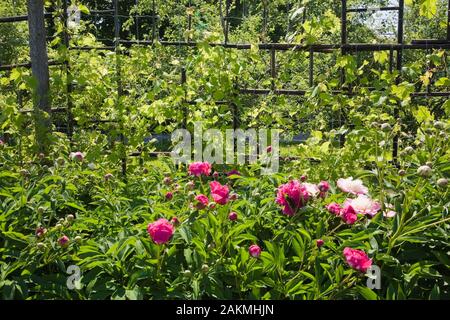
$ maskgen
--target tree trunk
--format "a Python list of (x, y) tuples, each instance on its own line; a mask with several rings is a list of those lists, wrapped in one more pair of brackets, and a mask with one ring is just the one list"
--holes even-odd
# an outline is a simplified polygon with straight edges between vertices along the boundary
[(49, 92), (49, 78), (48, 59), (46, 41), (46, 33), (44, 17), (44, 0), (27, 0), (28, 10), (29, 40), (32, 71), (33, 76), (36, 81), (33, 94), (36, 142), (39, 152), (46, 152), (49, 146), (51, 129), (50, 110), (51, 108)]

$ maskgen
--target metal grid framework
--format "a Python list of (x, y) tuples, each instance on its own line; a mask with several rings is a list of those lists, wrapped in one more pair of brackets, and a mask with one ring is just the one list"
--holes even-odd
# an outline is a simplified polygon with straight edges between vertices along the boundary
[[(241, 94), (260, 95), (273, 94), (277, 95), (304, 96), (308, 91), (278, 88), (274, 85), (277, 74), (276, 62), (277, 52), (290, 51), (309, 51), (309, 83), (312, 88), (314, 82), (314, 53), (329, 53), (340, 51), (342, 55), (358, 54), (359, 52), (382, 51), (389, 51), (389, 70), (394, 70), (394, 66), (401, 73), (403, 62), (403, 54), (405, 50), (450, 49), (450, 0), (448, 4), (447, 23), (447, 34), (446, 39), (422, 40), (415, 40), (410, 43), (404, 43), (404, 0), (398, 0), (398, 6), (391, 6), (375, 8), (349, 8), (346, 0), (341, 0), (341, 40), (339, 44), (315, 44), (307, 45), (300, 43), (258, 43), (257, 47), (261, 50), (270, 52), (270, 76), (272, 80), (271, 89), (249, 88), (237, 88)], [(152, 6), (153, 15), (142, 16), (138, 15), (132, 16), (138, 25), (140, 18), (152, 18), (152, 40), (129, 40), (120, 38), (121, 27), (119, 9), (119, 0), (112, 0), (113, 8), (105, 10), (91, 10), (91, 15), (107, 15), (114, 18), (114, 38), (112, 46), (92, 47), (70, 47), (67, 25), (68, 17), (67, 12), (68, 0), (62, 0), (64, 25), (66, 26), (63, 38), (65, 46), (71, 50), (101, 50), (114, 51), (117, 56), (116, 62), (117, 88), (117, 101), (124, 94), (120, 77), (120, 61), (118, 57), (121, 51), (121, 44), (127, 46), (133, 45), (152, 46), (156, 43), (163, 46), (197, 47), (198, 43), (194, 41), (166, 41), (159, 39), (159, 18), (154, 0)], [(349, 13), (375, 12), (376, 11), (394, 11), (398, 12), (397, 43), (384, 44), (348, 43), (348, 22), (347, 17)], [(224, 42), (209, 43), (210, 46), (220, 46), (226, 48), (238, 50), (250, 50), (253, 44), (246, 44), (230, 43), (229, 39), (230, 31), (230, 20), (234, 18), (230, 14), (232, 0), (220, 0), (217, 8), (221, 13), (221, 22), (223, 30)], [(74, 122), (71, 111), (72, 103), (70, 94), (73, 90), (72, 82), (67, 81), (67, 108), (53, 108), (51, 112), (66, 112), (68, 121), (67, 130), (69, 137), (72, 137)], [(428, 86), (427, 92), (415, 92), (410, 96), (427, 98), (440, 97), (450, 97), (450, 92), (432, 92)], [(236, 104), (226, 101), (217, 101), (216, 104), (229, 104), (233, 115), (233, 127), (237, 128), (239, 122)], [(29, 20), (27, 15), (4, 17), (0, 18), (0, 23), (9, 23)], [(9, 70), (20, 67), (31, 68), (31, 62), (12, 65), (0, 65), (0, 71)], [(267, 1), (263, 1), (263, 32), (267, 32), (268, 18), (268, 12)], [(68, 80), (70, 75), (70, 66), (69, 59), (63, 63), (49, 60), (49, 65), (64, 65)], [(397, 162), (398, 150), (398, 136), (395, 136), (393, 147), (393, 154), (394, 162)], [(354, 95), (350, 87), (345, 90), (335, 90), (332, 94)], [(186, 83), (186, 70), (182, 67), (180, 80), (182, 84)], [(192, 26), (192, 15), (186, 14), (188, 32)], [(394, 109), (394, 117), (398, 120), (400, 104)], [(188, 112), (185, 108), (183, 125), (186, 127)], [(126, 173), (126, 158), (122, 162), (122, 172)], [(44, 18), (52, 18), (52, 13), (46, 12)], [(343, 71), (341, 77), (342, 84), (346, 79)], [(396, 81), (400, 83), (402, 77), (399, 76)], [(187, 105), (196, 103), (187, 101)], [(394, 64), (394, 52), (396, 59)], [(123, 135), (121, 140), (125, 141)]]

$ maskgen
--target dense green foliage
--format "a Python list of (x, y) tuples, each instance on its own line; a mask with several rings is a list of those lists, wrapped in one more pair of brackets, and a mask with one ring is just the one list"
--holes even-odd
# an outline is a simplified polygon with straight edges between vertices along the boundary
[[(121, 45), (117, 54), (110, 51), (69, 51), (64, 45), (60, 1), (47, 1), (47, 8), (56, 10), (49, 26), (49, 57), (56, 61), (70, 60), (68, 77), (64, 66), (51, 66), (52, 107), (63, 108), (71, 101), (75, 128), (72, 139), (66, 136), (67, 112), (53, 113), (54, 127), (48, 154), (37, 155), (32, 115), (22, 110), (31, 110), (34, 82), (29, 69), (19, 68), (0, 73), (0, 204), (0, 296), (4, 299), (97, 299), (200, 298), (270, 299), (450, 299), (449, 194), (443, 180), (450, 176), (450, 101), (444, 97), (430, 99), (411, 96), (414, 91), (450, 91), (447, 51), (405, 51), (403, 71), (389, 70), (389, 51), (341, 55), (340, 50), (315, 54), (314, 84), (310, 88), (308, 76), (309, 51), (277, 52), (277, 88), (306, 89), (305, 97), (242, 95), (238, 88), (271, 88), (269, 53), (253, 45), (250, 50), (235, 50), (207, 44), (224, 40), (218, 1), (192, 0), (192, 8), (187, 8), (188, 1), (156, 0), (161, 40), (190, 40), (198, 42), (197, 47)], [(283, 163), (278, 174), (260, 177), (259, 164), (237, 167), (243, 175), (227, 177), (224, 173), (236, 167), (214, 166), (221, 175), (218, 179), (240, 196), (224, 206), (199, 210), (192, 207), (193, 195), (210, 194), (208, 184), (212, 177), (193, 178), (166, 158), (152, 159), (149, 153), (157, 148), (153, 140), (144, 144), (144, 139), (156, 133), (169, 133), (182, 126), (186, 114), (187, 128), (192, 130), (194, 121), (203, 121), (204, 128), (230, 129), (234, 120), (230, 104), (236, 104), (241, 128), (278, 128), (288, 138), (300, 132), (310, 133), (307, 142), (282, 148), (282, 154), (298, 158)], [(233, 1), (230, 15), (244, 18), (231, 20), (230, 41), (255, 44), (261, 42), (340, 43), (340, 10), (335, 1), (275, 1), (268, 1), (268, 28), (264, 30), (262, 1)], [(361, 214), (354, 226), (343, 223), (324, 208), (333, 201), (341, 203), (350, 196), (337, 189), (336, 180), (352, 176), (363, 180), (371, 197), (381, 203), (381, 211), (371, 219)], [(445, 1), (407, 1), (405, 41), (421, 38), (444, 38), (446, 30)], [(312, 201), (293, 217), (284, 216), (275, 202), (277, 186), (307, 174), (309, 182), (330, 181), (329, 196)], [(82, 25), (69, 30), (71, 46), (109, 46), (114, 36), (112, 17), (88, 21), (89, 9), (111, 9), (110, 1), (84, 1)], [(121, 38), (152, 39), (151, 18), (134, 19), (131, 15), (152, 14), (152, 1), (121, 1)], [(0, 64), (28, 61), (26, 23), (0, 24)], [(364, 250), (382, 270), (382, 286), (378, 291), (367, 288), (364, 274), (349, 267), (342, 253), (345, 246)], [(397, 39), (385, 35), (396, 22), (390, 18), (383, 28), (373, 28), (367, 21), (369, 14), (350, 15), (349, 42), (393, 42)], [(146, 232), (147, 225), (161, 218), (180, 220), (168, 244), (156, 245)], [(0, 16), (25, 13), (25, 1), (0, 0)], [(78, 265), (82, 271), (81, 290), (70, 290), (66, 285), (69, 265)], [(399, 136), (399, 156), (397, 167), (392, 160), (393, 136)], [(252, 243), (262, 247), (261, 257), (254, 259), (247, 250)], [(86, 156), (82, 162), (69, 158), (70, 152), (82, 151)], [(418, 168), (426, 164), (433, 170), (430, 176), (418, 175)], [(374, 5), (372, 1), (348, 1), (350, 6)], [(70, 239), (67, 248), (57, 243), (64, 234)], [(35, 236), (38, 226), (48, 229), (44, 236)], [(182, 68), (187, 72), (187, 83), (180, 85)], [(192, 14), (192, 31), (187, 31), (187, 15)], [(238, 221), (227, 219), (231, 210), (238, 213)], [(127, 176), (122, 176), (122, 158), (127, 162)], [(333, 94), (342, 88), (352, 90), (352, 94)], [(392, 218), (382, 215), (390, 208), (397, 213)], [(142, 152), (140, 158), (127, 156), (138, 150)], [(321, 249), (315, 244), (318, 238), (325, 241)], [(174, 182), (164, 185), (163, 177), (170, 177)], [(401, 108), (398, 120), (393, 114), (396, 107)], [(196, 182), (192, 190), (187, 189), (190, 180)], [(69, 97), (67, 80), (73, 84)], [(112, 173), (114, 178), (105, 180), (106, 173)], [(173, 192), (173, 199), (167, 200), (167, 192)], [(338, 143), (344, 134), (344, 146)]]

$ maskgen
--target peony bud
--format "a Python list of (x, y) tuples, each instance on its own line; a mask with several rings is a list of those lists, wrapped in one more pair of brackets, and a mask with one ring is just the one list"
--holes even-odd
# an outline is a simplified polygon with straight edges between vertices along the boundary
[(419, 167), (416, 173), (422, 177), (430, 177), (432, 175), (432, 171), (431, 167), (430, 167), (426, 165)]
[(302, 175), (300, 178), (301, 182), (305, 182), (307, 179), (307, 175)]
[(441, 188), (446, 188), (448, 184), (448, 179), (444, 178), (440, 178), (437, 182), (437, 185)]
[(262, 250), (261, 249), (258, 245), (251, 245), (249, 248), (249, 252), (252, 257), (257, 258), (260, 256)]
[(392, 128), (390, 124), (388, 123), (383, 123), (381, 126), (381, 130), (384, 132), (388, 132), (392, 130)]
[(186, 270), (183, 272), (183, 276), (187, 278), (191, 278), (192, 276), (192, 272), (190, 270)]
[(195, 183), (192, 181), (190, 181), (186, 183), (186, 188), (189, 190), (193, 190), (195, 187)]
[(201, 269), (203, 273), (207, 273), (209, 270), (209, 266), (207, 264), (203, 264), (201, 268)]
[(74, 239), (76, 243), (81, 243), (82, 239), (82, 237), (80, 236), (76, 236)]
[(229, 220), (234, 221), (236, 221), (238, 217), (237, 213), (235, 212), (230, 212), (228, 216)]
[(70, 241), (68, 237), (65, 235), (63, 236), (62, 237), (58, 239), (58, 244), (62, 247), (64, 248), (68, 246), (69, 245), (69, 241)]
[(45, 251), (46, 249), (46, 245), (44, 243), (40, 242), (36, 244), (37, 248), (41, 251)]
[(168, 185), (170, 185), (172, 183), (172, 179), (170, 177), (166, 176), (165, 178), (164, 176), (163, 183), (163, 184)]
[(324, 245), (324, 241), (322, 239), (318, 239), (317, 241), (316, 239), (316, 244), (318, 248), (322, 247)]
[(173, 193), (172, 192), (168, 192), (165, 194), (165, 198), (168, 200), (171, 200), (173, 197)]
[(72, 222), (74, 219), (75, 218), (73, 214), (68, 214), (66, 218), (68, 222)]

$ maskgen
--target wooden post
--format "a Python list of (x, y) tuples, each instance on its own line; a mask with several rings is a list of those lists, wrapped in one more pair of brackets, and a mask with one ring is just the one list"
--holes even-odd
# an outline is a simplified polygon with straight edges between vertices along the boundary
[(32, 74), (36, 81), (36, 85), (33, 96), (34, 104), (35, 125), (36, 135), (36, 141), (39, 151), (44, 153), (48, 149), (49, 141), (49, 135), (51, 131), (51, 121), (49, 116), (51, 109), (49, 90), (49, 76), (48, 59), (46, 43), (46, 33), (44, 17), (44, 0), (27, 0), (28, 12), (29, 40)]

